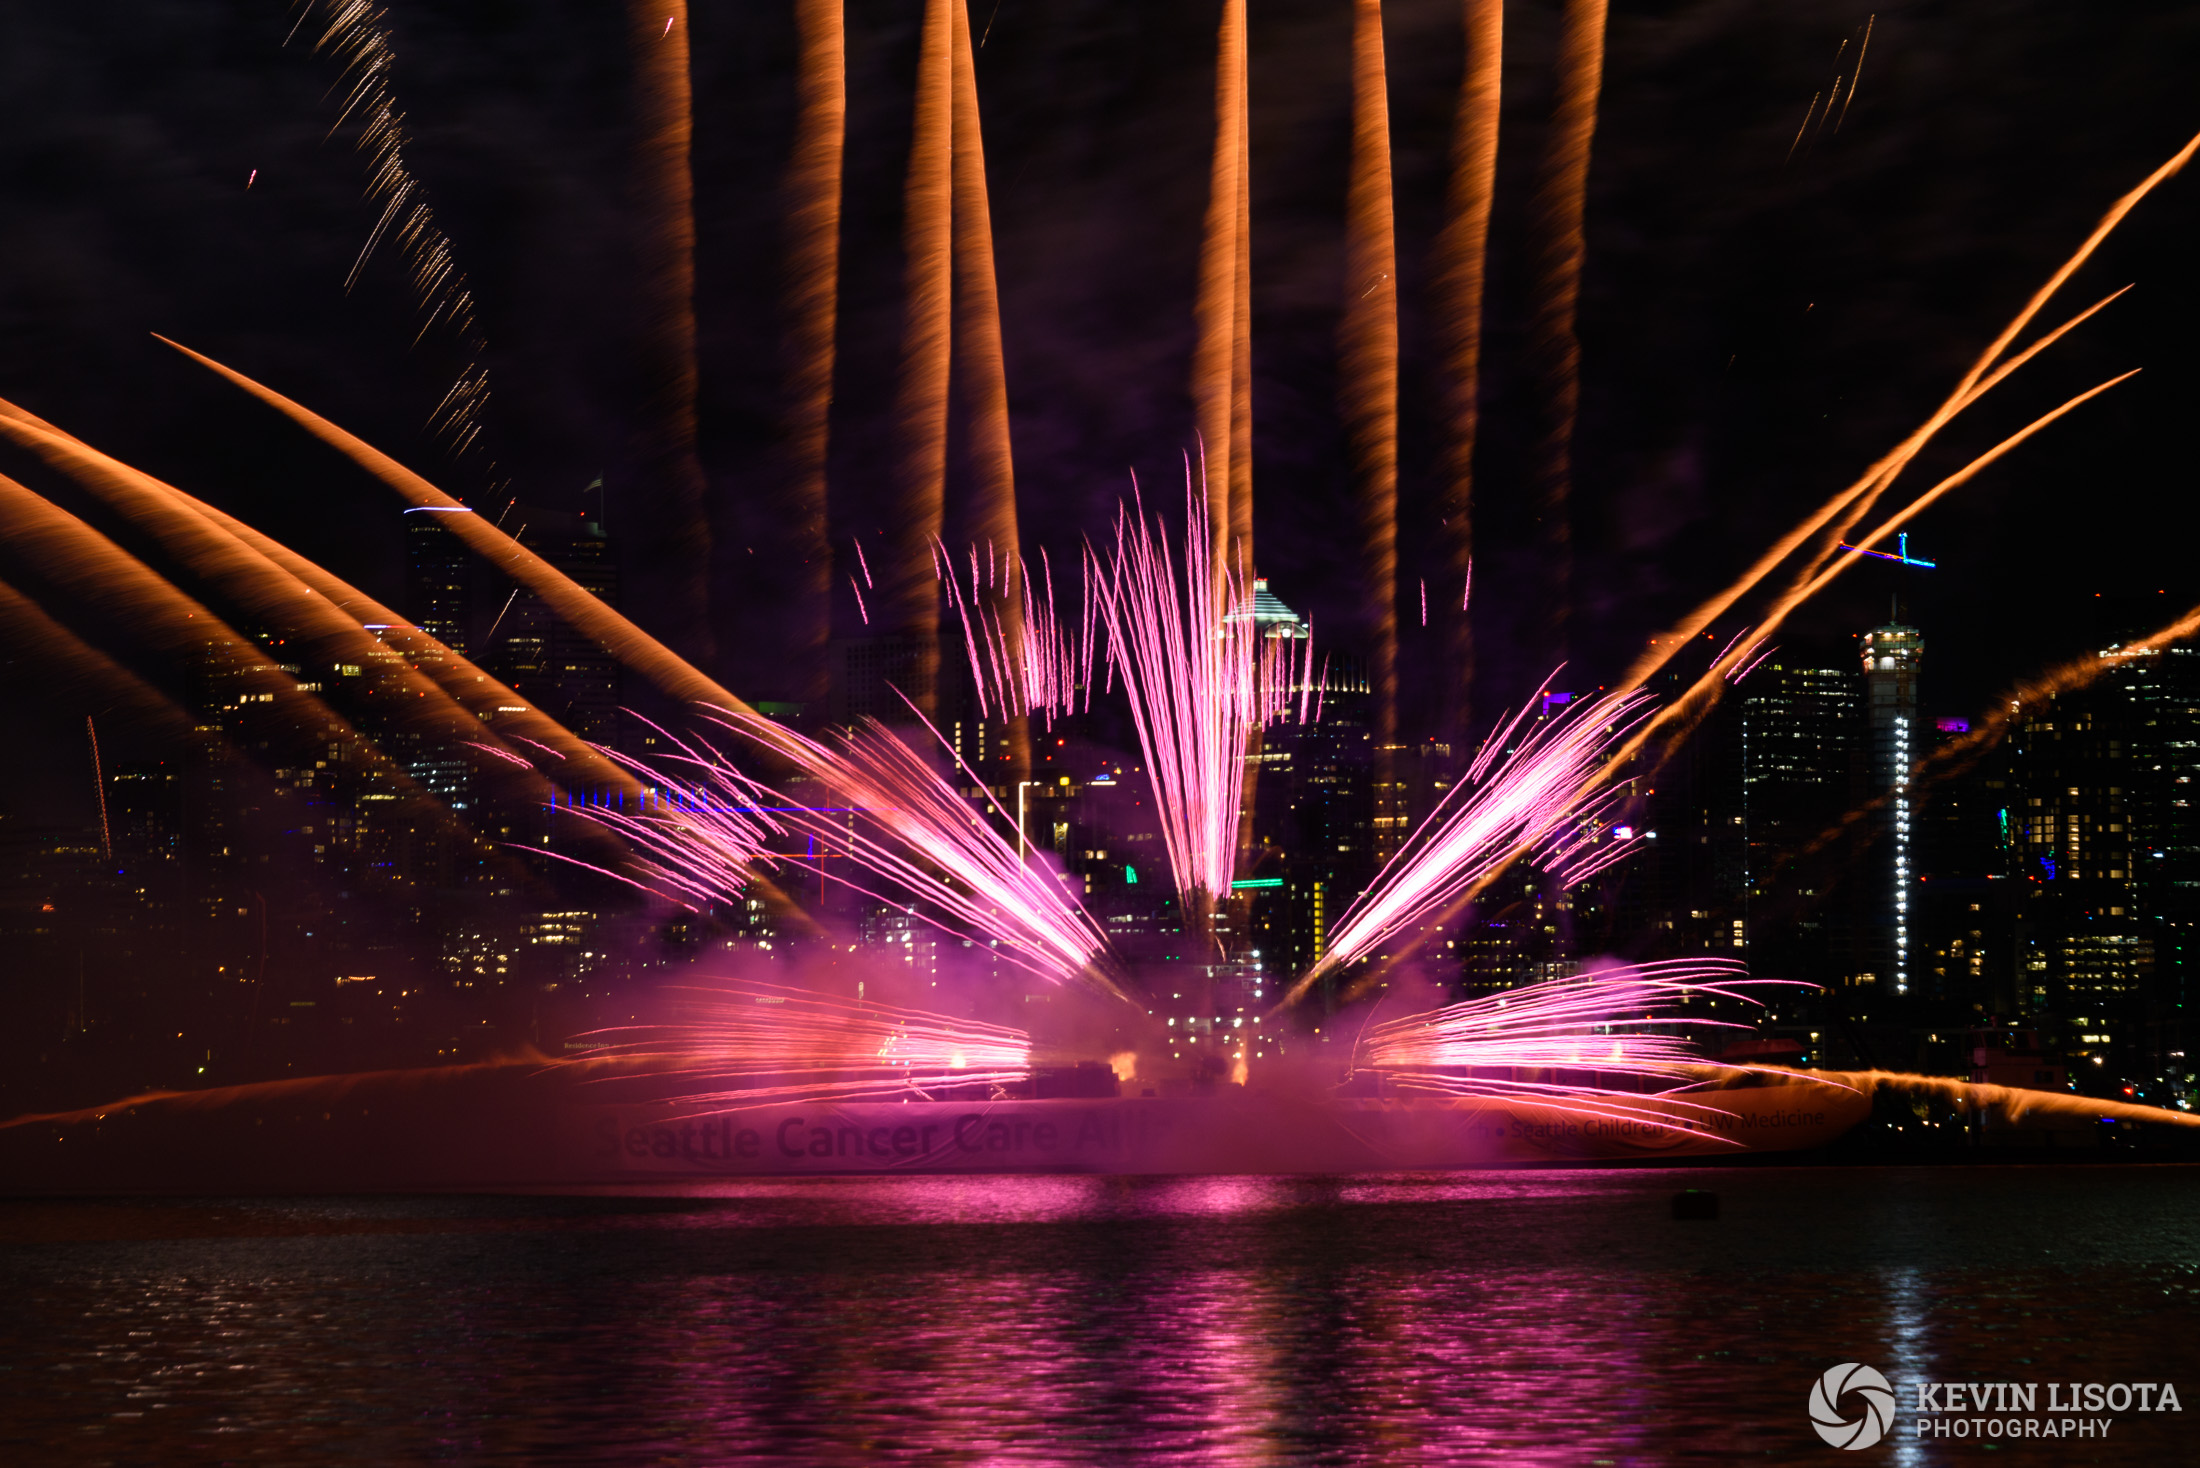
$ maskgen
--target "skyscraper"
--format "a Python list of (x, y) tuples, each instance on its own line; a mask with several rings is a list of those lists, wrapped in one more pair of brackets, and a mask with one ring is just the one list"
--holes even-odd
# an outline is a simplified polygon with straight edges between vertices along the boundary
[(1875, 977), (1899, 996), (1909, 991), (1911, 951), (1910, 910), (1915, 873), (1912, 855), (1914, 803), (1910, 788), (1911, 767), (1925, 748), (1918, 731), (1918, 673), (1924, 647), (1920, 631), (1900, 622), (1898, 608), (1894, 620), (1863, 633), (1860, 647), (1865, 681), (1870, 796), (1885, 799), (1876, 814), (1867, 936)]

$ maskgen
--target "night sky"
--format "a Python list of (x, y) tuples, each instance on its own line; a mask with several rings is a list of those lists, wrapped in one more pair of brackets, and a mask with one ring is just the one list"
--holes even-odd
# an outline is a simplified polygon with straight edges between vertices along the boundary
[[(492, 356), (485, 461), (455, 461), (421, 430), (453, 367), (386, 252), (348, 296), (342, 282), (374, 219), (349, 131), (330, 136), (336, 70), (277, 0), (123, 0), (15, 10), (0, 70), (0, 394), (253, 522), (389, 601), (402, 597), (399, 504), (385, 491), (153, 339), (159, 331), (231, 363), (357, 431), (462, 496), (569, 508), (604, 473), (616, 539), (635, 405), (631, 109), (621, 7), (610, 0), (391, 0), (411, 159), (474, 287)], [(2200, 9), (2133, 0), (2109, 10), (2018, 0), (1899, 4), (1878, 9), (1859, 91), (1841, 129), (1789, 145), (1870, 9), (1746, 0), (1650, 4), (1615, 4), (1590, 195), (1572, 684), (1593, 684), (1908, 431), (2110, 203), (2200, 129), (2191, 80)], [(1104, 529), (1134, 467), (1154, 500), (1174, 506), (1192, 423), (1186, 373), (1211, 124), (1214, 7), (1163, 0), (973, 0), (1025, 541), (1063, 554)], [(1860, 570), (1792, 626), (1782, 644), (1841, 656), (1898, 589), (1927, 638), (1927, 711), (1972, 714), (2013, 678), (2200, 602), (2189, 450), (2200, 175), (2158, 191), (2048, 312), (2050, 323), (2127, 282), (2139, 287), (1946, 435), (1904, 483), (1923, 486), (2074, 391), (2136, 366), (2146, 370), (1935, 508), (1911, 537), (1937, 571)], [(1333, 364), (1342, 285), (1350, 8), (1343, 0), (1256, 0), (1252, 7), (1253, 292), (1259, 570), (1337, 646), (1352, 643), (1354, 549)], [(780, 383), (781, 180), (793, 128), (792, 25), (783, 5), (701, 3), (693, 18), (704, 454), (716, 504), (725, 673), (738, 693), (774, 696), (774, 423)], [(834, 419), (835, 543), (878, 533), (899, 322), (901, 188), (919, 0), (851, 0), (840, 381)], [(1524, 651), (1539, 620), (1525, 472), (1526, 205), (1541, 147), (1556, 5), (1511, 5), (1486, 360), (1477, 597), (1486, 712), (1541, 678)], [(1401, 527), (1410, 625), (1415, 548), (1432, 546), (1436, 403), (1426, 291), (1462, 53), (1456, 2), (1400, 0), (1387, 8), (1405, 354)], [(74, 820), (91, 799), (80, 728), (97, 703), (10, 677), (0, 698), (0, 746), (15, 762), (0, 810)], [(0, 470), (48, 486), (11, 450)]]

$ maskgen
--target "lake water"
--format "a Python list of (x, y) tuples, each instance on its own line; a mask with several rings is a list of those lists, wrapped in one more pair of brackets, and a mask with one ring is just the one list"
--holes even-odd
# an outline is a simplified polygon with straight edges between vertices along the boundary
[[(2163, 1463), (2200, 1460), (2200, 1168), (2098, 1166), (1515, 1172), (1347, 1179), (1012, 1177), (745, 1182), (657, 1195), (0, 1202), (0, 1463), (136, 1464), (156, 1462), (963, 1463), (1633, 1463), (1734, 1461)], [(1915, 1439), (1914, 1382), (2058, 1383), (2174, 1382), (2184, 1412), (2111, 1412), (2105, 1440)], [(1821, 1372), (1846, 1361), (1875, 1366), (1894, 1382), (1900, 1406), (1888, 1440), (1862, 1453), (1834, 1452), (1812, 1433), (1807, 1398)], [(1718, 1220), (1676, 1222), (1669, 1201), (1683, 1187), (1719, 1193)]]

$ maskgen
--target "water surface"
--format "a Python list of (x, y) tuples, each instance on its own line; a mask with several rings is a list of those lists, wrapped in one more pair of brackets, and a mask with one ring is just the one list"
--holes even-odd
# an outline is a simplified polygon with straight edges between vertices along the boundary
[[(791, 1462), (1634, 1463), (1730, 1460), (2191, 1462), (2200, 1414), (2200, 1167), (1527, 1171), (1344, 1179), (1017, 1177), (751, 1181), (619, 1195), (0, 1203), (0, 1462)], [(2177, 1381), (2187, 1413), (2118, 1416), (2106, 1442), (1985, 1446), (1897, 1437), (1867, 1453), (1832, 1453), (1809, 1430), (1805, 1399), (1819, 1373), (1845, 1360), (1873, 1364), (1895, 1380)], [(1717, 1221), (1674, 1222), (1669, 1199), (1684, 1186), (1720, 1193)]]

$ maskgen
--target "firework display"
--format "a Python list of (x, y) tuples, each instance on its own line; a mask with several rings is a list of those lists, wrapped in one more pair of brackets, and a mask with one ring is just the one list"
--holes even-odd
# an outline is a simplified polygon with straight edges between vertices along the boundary
[[(401, 499), (411, 555), (472, 556), (503, 604), (473, 656), (462, 612), (432, 633), (269, 534), (4, 402), (0, 438), (65, 490), (0, 478), (0, 618), (114, 701), (234, 762), (270, 765), (317, 857), (347, 843), (368, 871), (420, 870), (413, 910), (572, 876), (644, 912), (671, 1006), (663, 1020), (587, 1029), (544, 1069), (663, 1083), (652, 1102), (700, 1118), (788, 1105), (924, 1106), (979, 1089), (1005, 1104), (1087, 1097), (1162, 1104), (1273, 1083), (1350, 1113), (1405, 1099), (1456, 1120), (1511, 1105), (1719, 1150), (1764, 1083), (1858, 1099), (1870, 1088), (1720, 1052), (1721, 1033), (1805, 986), (1751, 975), (1735, 957), (1745, 926), (1580, 939), (1574, 901), (1656, 838), (1635, 824), (1655, 781), (1729, 688), (1759, 674), (1798, 612), (1926, 510), (2132, 375), (2121, 371), (2026, 412), (1892, 509), (1880, 505), (1947, 427), (2123, 293), (2024, 340), (2051, 300), (2134, 209), (2200, 151), (2197, 137), (2125, 193), (1911, 432), (1789, 528), (1608, 683), (1559, 688), (1590, 570), (1574, 540), (1593, 181), (1608, 32), (1604, 0), (1562, 6), (1526, 242), (1520, 360), (1519, 470), (1534, 565), (1494, 561), (1498, 597), (1537, 585), (1543, 605), (1494, 609), (1515, 633), (1507, 712), (1477, 716), (1476, 525), (1489, 269), (1506, 43), (1502, 5), (1469, 0), (1429, 294), (1436, 331), (1422, 331), (1401, 111), (1411, 20), (1368, 0), (1349, 6), (1334, 301), (1335, 541), (1313, 554), (1274, 534), (1280, 588), (1318, 562), (1341, 583), (1305, 591), (1324, 633), (1283, 606), (1255, 555), (1254, 303), (1256, 15), (1225, 0), (1214, 29), (1213, 137), (1198, 136), (1205, 204), (1187, 278), (1182, 515), (1107, 496), (1074, 501), (1086, 540), (1037, 544), (1034, 493), (1074, 500), (1013, 453), (1027, 380), (1015, 328), (1018, 172), (990, 174), (980, 67), (990, 28), (961, 0), (928, 0), (914, 16), (905, 149), (887, 170), (851, 140), (851, 21), (840, 5), (797, 2), (775, 438), (756, 487), (720, 475), (703, 358), (716, 285), (698, 292), (698, 200), (696, 51), (687, 4), (624, 6), (631, 101), (632, 389), (620, 474), (636, 483), (623, 584), (597, 497), (572, 546), (465, 499), (272, 386), (171, 342)], [(346, 286), (388, 245), (428, 326), (456, 335), (463, 364), (431, 416), (448, 468), (473, 474), (489, 403), (480, 307), (430, 206), (395, 92), (395, 26), (368, 0), (310, 0), (299, 12), (340, 64), (338, 126), (357, 124), (376, 214)], [(1906, 842), (1912, 791), (2007, 724), (2002, 710), (1935, 753), (1904, 723), (1886, 793), (1798, 853), (1812, 855), (1892, 802)], [(791, 552), (784, 675), (747, 682), (778, 650), (727, 591), (775, 549)], [(198, 726), (149, 672), (109, 653), (116, 623), (232, 702)], [(900, 180), (891, 268), (850, 246), (872, 205), (843, 195), (872, 176)], [(1864, 46), (1811, 107), (1787, 163), (1848, 121)], [(649, 685), (557, 709), (560, 683), (625, 672)], [(843, 391), (874, 317), (895, 340), (875, 381)], [(482, 930), (450, 972), (501, 984), (500, 937)], [(2014, 698), (2039, 701), (2098, 678), (2102, 659), (2061, 667)], [(337, 784), (414, 822), (399, 835), (333, 806)], [(2147, 656), (2200, 623), (2193, 613), (2122, 649)], [(1532, 926), (1554, 956), (1488, 960)], [(578, 943), (545, 908), (526, 941)], [(864, 998), (924, 985), (924, 1009)], [(1617, 951), (1696, 955), (1626, 964), (1593, 955)], [(842, 297), (895, 281), (889, 308)], [(1760, 592), (1748, 627), (1724, 620)]]

